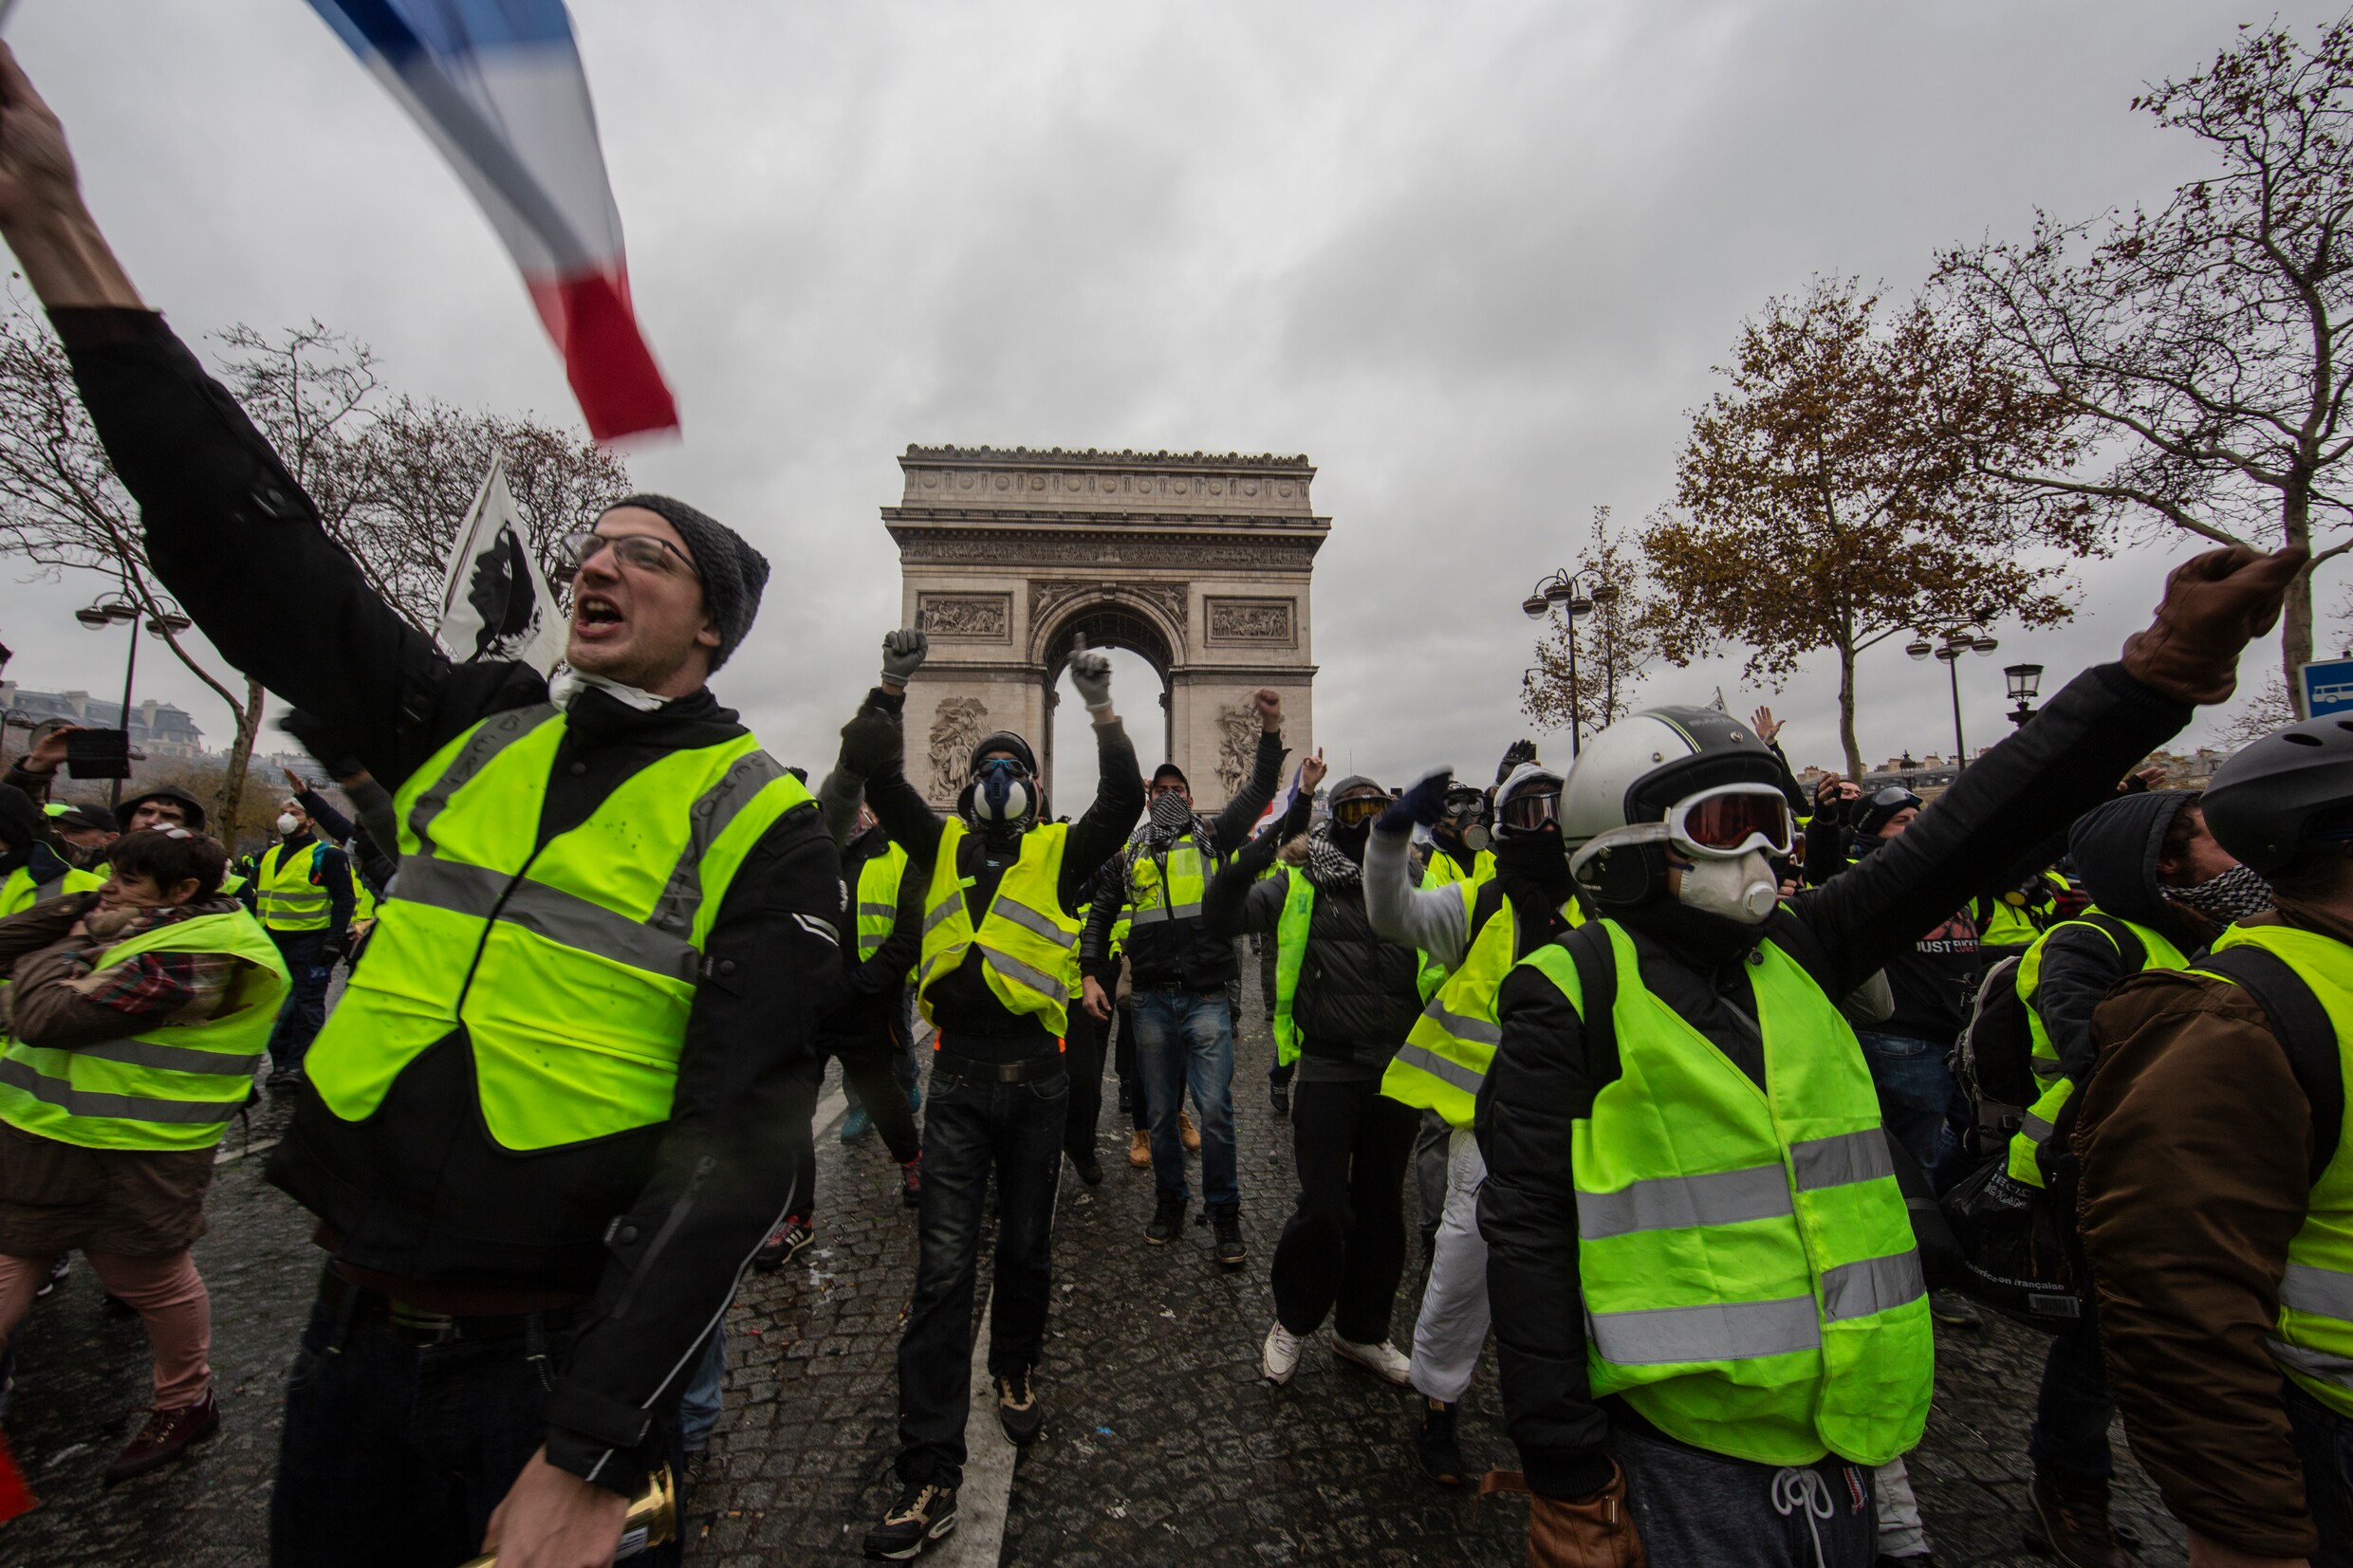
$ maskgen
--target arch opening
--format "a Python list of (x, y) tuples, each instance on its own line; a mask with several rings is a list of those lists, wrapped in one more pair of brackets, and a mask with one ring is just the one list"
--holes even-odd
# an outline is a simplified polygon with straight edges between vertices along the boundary
[(1169, 692), (1175, 657), (1170, 633), (1150, 614), (1115, 600), (1098, 600), (1076, 607), (1055, 618), (1042, 649), (1047, 714), (1045, 768), (1050, 802), (1056, 814), (1078, 816), (1093, 797), (1098, 772), (1090, 722), (1066, 671), (1071, 654), (1084, 647), (1109, 651), (1113, 659), (1113, 702), (1138, 752), (1139, 765), (1147, 771), (1174, 750)]

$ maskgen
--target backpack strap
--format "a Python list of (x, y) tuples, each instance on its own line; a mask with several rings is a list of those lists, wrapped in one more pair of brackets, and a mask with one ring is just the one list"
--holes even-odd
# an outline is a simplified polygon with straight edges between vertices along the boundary
[(2090, 925), (2105, 933), (2116, 946), (2125, 962), (2125, 974), (2137, 973), (2146, 967), (2147, 955), (2145, 944), (2128, 923), (2096, 910), (2087, 910), (2068, 923)]
[(1621, 1077), (1621, 1061), (1613, 1023), (1617, 980), (1615, 955), (1605, 921), (1589, 921), (1559, 938), (1575, 967), (1581, 992), (1581, 1015), (1585, 1045), (1584, 1054), (1590, 1087), (1596, 1092)]
[(2315, 1186), (2338, 1149), (2344, 1110), (2344, 1071), (2333, 1023), (2312, 990), (2287, 962), (2263, 948), (2244, 945), (2208, 953), (2193, 966), (2194, 969), (2221, 977), (2241, 987), (2258, 1002), (2312, 1111), (2313, 1141), (2308, 1175)]

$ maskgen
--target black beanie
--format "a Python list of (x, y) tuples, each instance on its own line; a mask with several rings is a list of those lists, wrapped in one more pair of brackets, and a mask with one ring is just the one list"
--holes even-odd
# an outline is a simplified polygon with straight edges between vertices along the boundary
[(637, 492), (616, 501), (607, 509), (631, 507), (651, 510), (668, 521), (683, 538), (693, 555), (710, 612), (716, 623), (721, 639), (711, 659), (710, 670), (717, 671), (736, 648), (752, 624), (769, 571), (769, 562), (737, 533), (686, 503), (654, 492)]

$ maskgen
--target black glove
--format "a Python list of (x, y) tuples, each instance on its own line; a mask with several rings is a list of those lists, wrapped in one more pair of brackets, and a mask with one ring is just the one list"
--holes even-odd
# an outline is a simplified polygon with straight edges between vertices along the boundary
[(1520, 766), (1537, 760), (1537, 747), (1532, 740), (1521, 739), (1507, 748), (1497, 768), (1494, 783), (1499, 785)]
[(1416, 825), (1432, 826), (1439, 821), (1443, 813), (1445, 797), (1452, 787), (1451, 767), (1441, 767), (1424, 775), (1383, 810), (1377, 825), (1383, 833), (1407, 833)]
[(903, 730), (897, 717), (868, 705), (843, 728), (839, 765), (842, 771), (862, 780), (874, 778), (899, 765), (903, 758)]

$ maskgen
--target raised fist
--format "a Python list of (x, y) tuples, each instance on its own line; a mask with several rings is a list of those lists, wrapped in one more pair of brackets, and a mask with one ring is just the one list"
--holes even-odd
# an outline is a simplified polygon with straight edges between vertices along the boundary
[(1276, 733), (1280, 730), (1282, 719), (1282, 705), (1279, 693), (1274, 689), (1262, 687), (1252, 692), (1251, 700), (1260, 721), (1263, 732)]
[(1084, 650), (1071, 655), (1068, 666), (1073, 684), (1089, 712), (1105, 712), (1112, 707), (1110, 689), (1111, 666), (1107, 655), (1099, 650)]
[(885, 634), (882, 643), (881, 681), (884, 685), (903, 689), (924, 662), (928, 653), (928, 637), (926, 633), (916, 629), (901, 629)]

